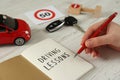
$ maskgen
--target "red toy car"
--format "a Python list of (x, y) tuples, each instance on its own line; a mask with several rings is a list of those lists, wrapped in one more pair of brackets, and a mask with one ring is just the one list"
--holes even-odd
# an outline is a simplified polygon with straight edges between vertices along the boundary
[(14, 44), (20, 46), (22, 45), (31, 38), (31, 31), (29, 25), (23, 20), (19, 19), (15, 19), (10, 17), (6, 15), (0, 14), (0, 44)]

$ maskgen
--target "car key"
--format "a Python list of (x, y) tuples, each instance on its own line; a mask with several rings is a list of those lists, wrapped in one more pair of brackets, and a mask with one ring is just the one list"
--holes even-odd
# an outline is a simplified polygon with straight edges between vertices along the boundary
[(61, 27), (62, 29), (62, 25), (63, 26), (65, 22), (61, 20), (57, 20), (49, 24), (46, 28), (47, 31), (49, 32), (53, 32), (59, 30)]
[(66, 17), (64, 20), (57, 20), (49, 24), (46, 28), (47, 31), (50, 32), (54, 32), (58, 30), (64, 26), (62, 25), (69, 26), (76, 26), (80, 31), (85, 32), (78, 24), (77, 26), (77, 21), (78, 23), (77, 19), (71, 16)]
[(75, 18), (71, 16), (69, 16), (65, 18), (64, 21), (65, 22), (64, 25), (69, 26), (74, 26), (78, 28), (78, 30), (82, 31), (80, 32), (86, 32), (77, 24), (78, 22), (79, 21)]

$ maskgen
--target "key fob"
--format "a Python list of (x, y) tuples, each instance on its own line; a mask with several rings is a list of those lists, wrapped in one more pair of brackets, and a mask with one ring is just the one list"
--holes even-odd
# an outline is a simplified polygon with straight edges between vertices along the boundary
[(64, 22), (60, 20), (57, 20), (49, 24), (46, 28), (47, 31), (49, 32), (53, 32), (59, 30), (61, 27), (62, 29), (62, 27), (64, 24)]
[(72, 25), (77, 24), (78, 20), (77, 22), (77, 19), (71, 16), (69, 16), (64, 19), (65, 24), (63, 25), (70, 26), (74, 26)]

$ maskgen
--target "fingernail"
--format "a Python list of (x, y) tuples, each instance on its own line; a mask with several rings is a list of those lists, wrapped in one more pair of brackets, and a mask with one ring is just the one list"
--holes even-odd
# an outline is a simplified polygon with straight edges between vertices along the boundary
[(99, 57), (97, 56), (92, 57), (95, 59)]

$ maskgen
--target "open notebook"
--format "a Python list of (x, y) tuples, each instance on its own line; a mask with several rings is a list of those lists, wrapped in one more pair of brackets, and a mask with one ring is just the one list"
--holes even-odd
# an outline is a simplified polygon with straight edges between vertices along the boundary
[(46, 39), (34, 45), (22, 52), (20, 56), (15, 57), (2, 63), (0, 63), (0, 80), (79, 80), (81, 76), (82, 76), (93, 68), (93, 66), (89, 63), (84, 60), (80, 57), (78, 55), (75, 59), (74, 57), (74, 53), (64, 47), (55, 41), (50, 39)]

